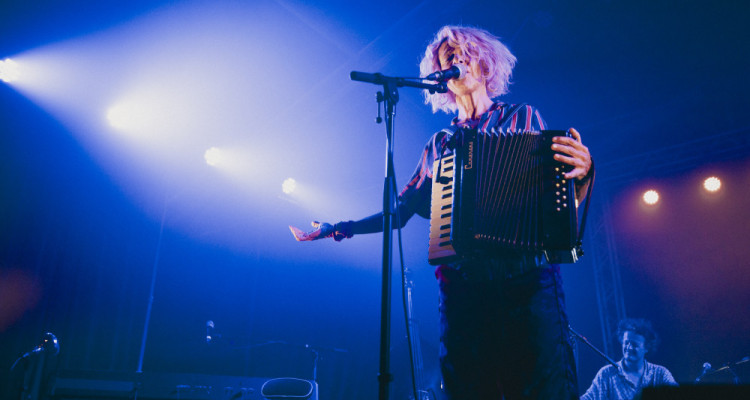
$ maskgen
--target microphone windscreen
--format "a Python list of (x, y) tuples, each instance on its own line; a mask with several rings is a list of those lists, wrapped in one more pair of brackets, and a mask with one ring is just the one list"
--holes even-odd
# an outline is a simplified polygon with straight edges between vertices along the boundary
[(457, 77), (455, 78), (458, 79), (464, 77), (467, 72), (466, 66), (462, 64), (455, 64), (453, 67), (458, 69), (459, 73)]

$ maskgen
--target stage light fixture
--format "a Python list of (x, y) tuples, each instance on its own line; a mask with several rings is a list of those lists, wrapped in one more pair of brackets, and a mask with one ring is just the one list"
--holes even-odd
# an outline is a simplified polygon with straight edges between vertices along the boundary
[(721, 187), (721, 181), (718, 177), (712, 176), (710, 177), (705, 179), (703, 183), (704, 189), (709, 192), (717, 192)]
[(223, 158), (222, 151), (215, 147), (210, 147), (204, 154), (204, 158), (207, 164), (211, 166), (216, 166), (220, 164)]
[(659, 195), (657, 191), (655, 190), (649, 190), (645, 192), (644, 191), (643, 198), (642, 196), (644, 202), (648, 205), (652, 205), (656, 204), (659, 200)]
[(296, 181), (292, 178), (287, 178), (282, 184), (282, 190), (285, 194), (289, 194), (293, 193), (296, 188)]
[(108, 121), (111, 126), (117, 129), (121, 130), (125, 129), (128, 125), (128, 121), (131, 120), (129, 111), (125, 106), (121, 105), (117, 105), (110, 108), (109, 109), (106, 116)]
[(4, 58), (6, 59), (0, 61), (0, 80), (6, 83), (10, 83), (18, 80), (20, 76), (20, 68), (17, 62), (9, 58)]

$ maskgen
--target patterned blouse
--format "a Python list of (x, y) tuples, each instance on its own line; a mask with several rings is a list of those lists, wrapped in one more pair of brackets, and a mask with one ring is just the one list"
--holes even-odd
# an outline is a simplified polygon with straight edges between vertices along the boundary
[(650, 387), (667, 385), (676, 386), (677, 383), (670, 372), (665, 367), (645, 361), (644, 373), (637, 385), (627, 378), (622, 366), (622, 361), (618, 361), (616, 367), (612, 365), (608, 365), (600, 369), (597, 374), (588, 390), (582, 395), (581, 400), (631, 400), (637, 397), (644, 387)]

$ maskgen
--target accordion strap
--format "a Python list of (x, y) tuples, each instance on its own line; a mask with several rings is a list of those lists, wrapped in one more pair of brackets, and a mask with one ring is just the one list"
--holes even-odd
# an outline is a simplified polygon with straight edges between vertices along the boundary
[(582, 241), (586, 224), (589, 208), (590, 201), (595, 178), (595, 167), (592, 159), (592, 164), (590, 170), (590, 176), (587, 178), (583, 178), (589, 180), (588, 185), (586, 197), (585, 199), (586, 203), (584, 207), (579, 230), (578, 235), (577, 245), (580, 247), (582, 245)]

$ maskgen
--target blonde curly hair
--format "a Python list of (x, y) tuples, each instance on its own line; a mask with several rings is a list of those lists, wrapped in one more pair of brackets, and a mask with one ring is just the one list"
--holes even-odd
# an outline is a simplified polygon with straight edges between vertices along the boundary
[[(502, 95), (507, 93), (513, 68), (516, 62), (516, 58), (504, 44), (498, 38), (487, 31), (479, 28), (456, 26), (444, 26), (437, 33), (432, 41), (427, 47), (425, 54), (420, 64), (420, 72), (423, 77), (440, 70), (439, 49), (445, 43), (452, 48), (459, 49), (468, 60), (465, 61), (478, 63), (482, 76), (485, 81), (488, 93), (491, 98)], [(434, 113), (440, 110), (453, 114), (457, 109), (455, 96), (452, 92), (431, 94), (425, 90), (425, 104), (431, 104)]]

